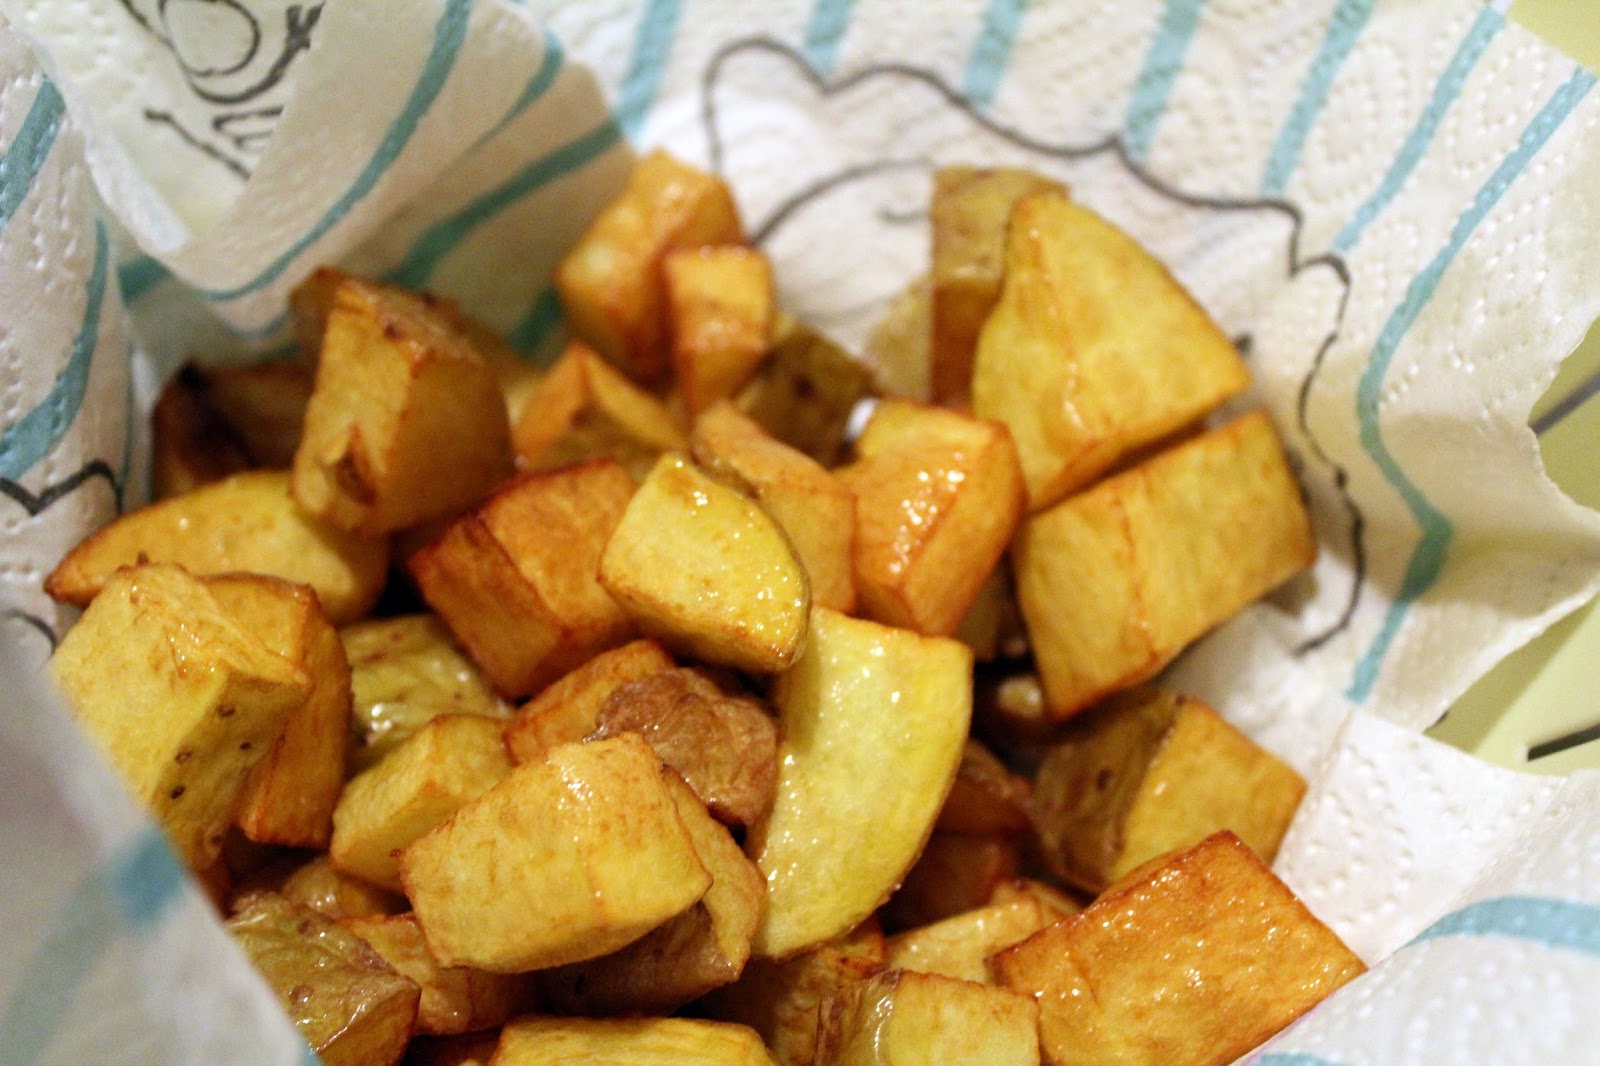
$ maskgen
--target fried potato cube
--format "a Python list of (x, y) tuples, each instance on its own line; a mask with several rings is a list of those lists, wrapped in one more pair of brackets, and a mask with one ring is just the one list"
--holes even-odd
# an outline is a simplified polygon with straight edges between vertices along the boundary
[(529, 393), (512, 433), (519, 464), (526, 469), (549, 469), (592, 458), (609, 457), (618, 460), (636, 479), (645, 475), (662, 451), (685, 450), (688, 441), (661, 401), (632, 382), (582, 342), (573, 341), (543, 379)]
[(916, 280), (892, 300), (884, 316), (874, 327), (863, 347), (860, 360), (871, 369), (874, 390), (882, 395), (923, 402), (932, 400), (931, 371), (931, 347), (933, 290), (930, 278), (924, 276)]
[(1011, 168), (984, 169), (954, 165), (934, 171), (930, 215), (932, 238), (930, 377), (933, 400), (944, 402), (965, 403), (972, 387), (974, 357), (981, 331), (1000, 296), (1006, 265), (1007, 225), (1018, 199), (1033, 192), (1054, 191), (1065, 197), (1068, 191), (1057, 182), (1026, 170)]
[(518, 975), (493, 974), (467, 967), (441, 967), (428, 949), (414, 913), (385, 917), (348, 918), (340, 923), (345, 929), (367, 943), (393, 970), (415, 982), (421, 992), (414, 1032), (445, 1036), (466, 1033), (501, 1025), (522, 1007), (527, 991), (527, 981)]
[(179, 854), (193, 870), (204, 870), (216, 860), (248, 774), (281, 733), (287, 718), (307, 699), (312, 683), (300, 664), (285, 658), (223, 607), (201, 581), (175, 566), (155, 564), (118, 570), (58, 646), (49, 668), (75, 718), (110, 760), (133, 795), (169, 833)]
[(55, 599), (86, 607), (118, 568), (142, 562), (179, 563), (195, 575), (234, 572), (261, 573), (312, 586), (330, 621), (339, 626), (363, 616), (377, 599), (387, 575), (389, 555), (387, 541), (361, 539), (337, 529), (299, 509), (289, 493), (289, 474), (279, 471), (258, 471), (238, 474), (123, 515), (76, 545), (49, 575), (44, 588)]
[(1007, 990), (936, 974), (892, 969), (864, 981), (854, 983), (834, 994), (821, 1011), (816, 1066), (877, 1066), (884, 1063), (947, 1063), (953, 1066), (1035, 1066), (1039, 1063), (1038, 1008), (1031, 1000)]
[(666, 305), (661, 274), (662, 259), (671, 250), (712, 245), (742, 245), (745, 238), (731, 190), (721, 178), (685, 164), (659, 149), (639, 159), (621, 196), (600, 213), (556, 269), (554, 284), (571, 330), (634, 379), (648, 383), (657, 379), (667, 370)]
[(225, 925), (273, 991), (303, 1037), (326, 1066), (392, 1066), (401, 1060), (417, 1014), (420, 992), (415, 982), (397, 973), (362, 940), (312, 909), (263, 893)]
[(935, 832), (881, 913), (885, 928), (898, 931), (925, 925), (983, 906), (1000, 883), (1015, 877), (1022, 853), (1015, 837)]
[(318, 855), (289, 872), (276, 890), (287, 900), (304, 905), (333, 920), (394, 915), (409, 909), (403, 897), (378, 888), (361, 879), (346, 875), (334, 868), (326, 853)]
[(454, 818), (409, 846), (401, 856), (401, 877), (434, 956), (445, 966), (470, 965), (493, 972), (512, 973), (582, 961), (615, 951), (691, 907), (706, 894), (712, 879), (700, 859), (663, 775), (671, 774), (636, 734), (610, 740), (557, 747), (543, 761), (519, 765), (498, 785), (457, 812)]
[(1156, 259), (1115, 226), (1058, 193), (1036, 193), (1018, 200), (1008, 229), (1004, 288), (979, 340), (972, 382), (973, 409), (980, 415), (1006, 422), (1017, 445), (1033, 511), (1044, 508), (1086, 485), (1130, 453), (1191, 424), (1248, 386), (1248, 372), (1230, 340)]
[(699, 858), (713, 879), (702, 900), (616, 953), (540, 973), (544, 1005), (555, 1012), (577, 1014), (668, 1014), (714, 989), (736, 980), (744, 969), (763, 906), (765, 892), (763, 878), (725, 828), (715, 821), (687, 784), (671, 775), (663, 776)]
[(771, 338), (774, 315), (774, 298), (771, 265), (764, 254), (753, 248), (736, 246), (683, 249), (668, 254), (661, 263), (670, 327), (672, 361), (678, 386), (691, 417), (744, 387), (766, 354)]
[(779, 779), (771, 815), (752, 829), (746, 846), (767, 879), (768, 909), (754, 949), (757, 955), (783, 958), (832, 939), (856, 926), (888, 898), (921, 852), (955, 777), (971, 717), (971, 656), (967, 647), (947, 638), (930, 638), (819, 608), (814, 611), (805, 649), (793, 668), (778, 678), (774, 700), (780, 712)]
[(729, 826), (748, 826), (764, 815), (771, 805), (776, 774), (777, 727), (763, 704), (749, 697), (725, 693), (703, 673), (689, 668), (677, 668), (652, 674), (616, 689), (600, 708), (591, 739), (600, 739), (637, 731), (666, 764), (679, 772), (717, 820)]
[(1060, 919), (1060, 915), (1033, 896), (1020, 895), (1008, 902), (990, 904), (894, 935), (887, 940), (886, 965), (891, 968), (938, 974), (978, 983), (993, 983), (987, 959), (992, 955), (1021, 941)]
[(595, 577), (602, 551), (634, 493), (634, 482), (614, 460), (596, 460), (555, 471), (525, 476), (502, 489), (480, 507), (454, 522), (440, 539), (412, 556), (407, 565), (423, 596), (500, 694), (511, 699), (527, 696), (602, 651), (625, 642), (634, 634), (630, 620)]
[(1012, 835), (1026, 832), (1030, 826), (1028, 803), (1030, 791), (1028, 780), (1011, 773), (995, 755), (979, 741), (969, 738), (966, 743), (956, 777), (936, 824), (937, 831), (979, 835)]
[(257, 466), (274, 469), (289, 468), (303, 434), (305, 414), (314, 385), (315, 368), (308, 362), (289, 361), (211, 368), (203, 372), (200, 391), (205, 403), (220, 416), (249, 459)]
[(338, 527), (370, 538), (460, 512), (482, 500), (513, 469), (506, 404), (495, 376), (449, 314), (435, 310), (438, 301), (346, 275), (336, 287), (326, 321), (315, 386), (307, 408), (304, 433), (293, 462), (293, 495), (307, 510)]
[(772, 437), (761, 426), (727, 403), (719, 403), (701, 415), (693, 429), (692, 445), (695, 461), (707, 470), (743, 488), (779, 524), (806, 570), (814, 604), (847, 613), (854, 609), (856, 598), (852, 556), (856, 530), (856, 504), (854, 494), (811, 458)]
[(753, 500), (702, 472), (678, 454), (664, 454), (627, 505), (599, 560), (599, 582), (642, 628), (676, 650), (706, 661), (753, 672), (775, 672), (789, 667), (805, 637), (810, 598), (807, 576), (779, 527)]
[(505, 743), (514, 762), (534, 761), (559, 744), (581, 741), (594, 731), (601, 708), (612, 693), (630, 683), (673, 668), (675, 663), (656, 641), (644, 638), (601, 653), (562, 677), (520, 708), (505, 731)]
[(1113, 1062), (1170, 1066), (1229, 1063), (1269, 1038), (1365, 969), (1359, 959), (1280, 882), (1252, 851), (1229, 832), (1221, 832), (1165, 862), (1151, 864), (1108, 891), (1084, 911), (994, 956), (995, 971), (1005, 985), (1040, 1002), (1040, 1035), (1046, 1061), (1056, 1066)]
[(751, 959), (737, 982), (709, 994), (698, 1006), (712, 1017), (741, 1023), (756, 1029), (781, 1066), (809, 1066), (814, 1062), (820, 1005), (831, 993), (881, 970), (885, 957), (885, 940), (875, 918), (871, 917), (842, 937), (803, 952), (787, 960)]
[(1167, 692), (1143, 689), (1120, 695), (1071, 721), (1045, 756), (1036, 774), (1033, 809), (1042, 858), (1054, 873), (1093, 895), (1148, 861), (1195, 844), (1215, 832), (1228, 828), (1270, 864), (1307, 786), (1295, 770), (1259, 746), (1199, 700)]
[(514, 1020), (504, 1028), (492, 1066), (611, 1066), (620, 1062), (636, 1066), (679, 1066), (687, 1062), (708, 1066), (769, 1066), (774, 1062), (756, 1034), (742, 1025), (682, 1018), (594, 1019), (529, 1016)]
[(151, 414), (151, 491), (155, 499), (167, 499), (248, 469), (252, 464), (222, 418), (205, 401), (201, 391), (199, 374), (191, 367), (186, 367), (163, 388)]
[(770, 353), (758, 368), (755, 377), (736, 395), (735, 406), (775, 438), (805, 454), (829, 469), (841, 458), (848, 421), (859, 402), (872, 394), (871, 370), (829, 339), (785, 314), (777, 316)]
[(504, 747), (502, 720), (469, 715), (441, 715), (428, 723), (372, 767), (356, 776), (346, 785), (335, 809), (330, 858), (336, 869), (392, 891), (402, 891), (397, 856), (401, 850), (451, 817), (456, 811), (500, 782), (510, 771), (512, 765)]
[(1271, 421), (1256, 411), (1162, 453), (1024, 522), (1011, 552), (1021, 608), (1028, 627), (1051, 719), (1064, 720), (1106, 695), (1150, 678), (1192, 641), (1314, 561), (1316, 547), (1307, 513)]
[(856, 586), (866, 616), (935, 637), (955, 633), (1002, 555), (1025, 511), (1025, 494), (1016, 451), (1004, 426), (943, 409), (899, 400), (884, 400), (878, 406), (856, 446), (857, 460), (836, 472), (839, 480), (856, 495), (858, 524), (853, 556)]
[(234, 621), (305, 672), (312, 688), (304, 701), (290, 713), (277, 740), (251, 771), (241, 794), (235, 823), (247, 839), (259, 843), (305, 848), (326, 848), (332, 831), (332, 814), (344, 781), (351, 716), (350, 672), (340, 640), (310, 588), (263, 575), (233, 574), (205, 578), (206, 587)]

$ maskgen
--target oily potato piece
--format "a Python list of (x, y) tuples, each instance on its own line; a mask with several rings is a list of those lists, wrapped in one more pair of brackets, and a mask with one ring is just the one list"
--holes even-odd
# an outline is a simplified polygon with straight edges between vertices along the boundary
[(693, 417), (744, 386), (768, 351), (774, 316), (774, 297), (771, 267), (765, 255), (752, 247), (725, 246), (683, 249), (669, 253), (662, 262), (662, 273), (668, 312), (673, 370), (688, 413)]
[(166, 830), (190, 869), (205, 870), (219, 857), (222, 840), (250, 771), (279, 737), (289, 716), (306, 701), (313, 685), (302, 663), (287, 659), (223, 606), (201, 580), (173, 565), (153, 564), (116, 571), (52, 656), (49, 669), (75, 718), (117, 770), (130, 792)]
[(615, 460), (602, 459), (520, 478), (452, 524), (439, 540), (414, 554), (407, 565), (422, 594), (499, 693), (509, 699), (526, 697), (603, 650), (626, 642), (633, 634), (633, 624), (595, 577), (601, 554), (635, 491), (633, 480)]
[(648, 384), (659, 378), (668, 368), (666, 305), (661, 272), (662, 259), (672, 249), (744, 244), (744, 234), (732, 194), (723, 179), (685, 164), (658, 149), (639, 159), (622, 194), (600, 213), (557, 267), (554, 283), (571, 331), (634, 379)]
[(1084, 902), (1050, 883), (1027, 877), (1018, 877), (999, 883), (989, 899), (990, 906), (1007, 904), (1021, 900), (1032, 900), (1044, 907), (1046, 913), (1052, 916), (1047, 924), (1078, 913), (1084, 908)]
[(151, 414), (151, 490), (153, 498), (159, 500), (178, 495), (250, 468), (252, 463), (222, 417), (204, 400), (198, 371), (186, 366), (163, 389)]
[(644, 638), (601, 653), (553, 683), (521, 707), (505, 730), (505, 743), (514, 762), (534, 761), (559, 744), (581, 741), (594, 731), (601, 708), (612, 692), (635, 681), (675, 668), (675, 663), (656, 641)]
[(292, 487), (295, 498), (310, 512), (340, 528), (369, 538), (457, 514), (480, 501), (512, 470), (508, 409), (495, 376), (456, 324), (456, 314), (438, 309), (442, 302), (348, 275), (338, 280), (327, 315), (314, 388), (306, 412), (304, 434), (294, 456)]
[(887, 930), (898, 931), (925, 925), (977, 908), (989, 900), (998, 885), (1015, 877), (1022, 857), (1018, 839), (1009, 835), (976, 835), (938, 831), (931, 835), (918, 858), (880, 913)]
[(927, 276), (917, 279), (891, 301), (882, 319), (875, 325), (862, 350), (861, 361), (871, 369), (874, 391), (882, 395), (922, 402), (932, 401), (931, 369), (931, 336), (933, 325), (933, 292), (931, 280)]
[(513, 973), (582, 961), (616, 951), (697, 903), (713, 880), (701, 861), (664, 776), (670, 773), (636, 734), (609, 740), (557, 747), (543, 761), (518, 765), (504, 780), (407, 848), (400, 858), (401, 878), (433, 953), (444, 966), (469, 965), (494, 972)]
[(396, 915), (408, 909), (403, 897), (377, 888), (365, 881), (342, 873), (335, 868), (324, 852), (294, 868), (275, 886), (275, 890), (288, 901), (304, 905), (333, 920), (351, 918)]
[(679, 1066), (688, 1062), (708, 1066), (771, 1066), (773, 1061), (756, 1034), (744, 1026), (681, 1018), (596, 1019), (539, 1017), (531, 1015), (514, 1020), (504, 1028), (491, 1066), (612, 1066), (623, 1062), (635, 1066)]
[(643, 630), (675, 649), (705, 661), (762, 674), (782, 670), (792, 663), (805, 637), (811, 595), (806, 575), (780, 528), (756, 503), (734, 489), (711, 478), (680, 455), (670, 453), (662, 457), (630, 499), (599, 560), (599, 582)]
[(200, 373), (199, 386), (203, 400), (223, 421), (254, 465), (274, 469), (289, 468), (303, 434), (305, 415), (315, 381), (315, 369), (309, 362), (287, 361), (253, 365), (209, 368)]
[(46, 591), (56, 599), (85, 607), (118, 568), (139, 562), (178, 563), (195, 574), (242, 572), (267, 574), (313, 587), (330, 621), (339, 626), (363, 616), (375, 602), (386, 578), (389, 556), (387, 541), (362, 539), (339, 530), (303, 511), (289, 495), (289, 474), (279, 471), (257, 471), (238, 474), (128, 513), (86, 538), (64, 557), (45, 582)]
[(1021, 608), (1029, 630), (1050, 718), (1062, 721), (1106, 695), (1150, 678), (1192, 641), (1314, 561), (1316, 547), (1306, 510), (1269, 417), (1256, 411), (1192, 439), (1029, 518), (1018, 533), (1011, 555)]
[(396, 972), (414, 982), (421, 991), (414, 1031), (421, 1034), (448, 1035), (466, 1033), (501, 1025), (521, 1008), (527, 996), (527, 981), (519, 975), (492, 974), (466, 967), (441, 967), (428, 949), (414, 914), (349, 918), (339, 924), (366, 943)]
[(774, 437), (826, 467), (835, 466), (844, 450), (846, 428), (858, 402), (872, 394), (871, 371), (827, 337), (786, 315), (777, 316), (770, 352), (750, 382), (735, 397), (735, 407)]
[(968, 737), (956, 777), (936, 825), (938, 831), (979, 835), (1006, 835), (1026, 832), (1030, 826), (1028, 801), (1031, 790), (1027, 779), (1014, 774), (981, 742)]
[(960, 1066), (1035, 1066), (1039, 1063), (1038, 1009), (1030, 999), (1005, 989), (936, 974), (891, 969), (834, 993), (820, 1013), (816, 1066), (883, 1066), (898, 1063), (941, 1063)]
[(1227, 1064), (1266, 1040), (1365, 969), (1359, 959), (1288, 890), (1253, 852), (1230, 833), (1223, 831), (1180, 854), (1148, 866), (1113, 887), (1082, 912), (994, 956), (996, 972), (1007, 987), (1038, 999), (1044, 1060), (1054, 1066), (1111, 1062), (1168, 1066)]
[(1060, 919), (1061, 915), (1032, 895), (1020, 895), (1010, 901), (990, 904), (894, 935), (887, 940), (886, 965), (891, 968), (937, 974), (978, 983), (993, 983), (988, 961), (990, 956), (1021, 941)]
[(1018, 659), (1027, 655), (1029, 650), (1028, 638), (1017, 603), (1008, 566), (996, 566), (978, 591), (972, 604), (953, 635), (973, 649), (975, 660), (981, 664), (1001, 659)]
[(877, 407), (856, 445), (856, 461), (836, 472), (839, 480), (856, 495), (858, 524), (853, 556), (855, 582), (865, 615), (873, 619), (933, 636), (955, 634), (1004, 551), (1025, 511), (1025, 492), (1015, 449), (1004, 426), (943, 409), (899, 400), (884, 400)]

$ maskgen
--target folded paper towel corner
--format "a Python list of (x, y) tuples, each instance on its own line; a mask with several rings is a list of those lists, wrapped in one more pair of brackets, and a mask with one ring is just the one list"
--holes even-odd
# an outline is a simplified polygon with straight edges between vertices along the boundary
[(1288, 882), (1376, 968), (1263, 1049), (1259, 1062), (1448, 1062), (1600, 1060), (1582, 989), (1600, 988), (1600, 782), (1533, 780), (1488, 767), (1418, 736), (1474, 678), (1600, 588), (1600, 518), (1564, 497), (1543, 473), (1526, 415), (1600, 308), (1592, 221), (1600, 215), (1600, 100), (1593, 77), (1474, 0), (1137, 0), (1107, 8), (976, 0), (930, 8), (907, 0), (791, 0), (754, 7), (699, 0), (542, 4), (537, 15), (507, 0), (400, 0), (382, 5), (240, 0), (225, 4), (0, 0), (0, 510), (0, 649), (11, 697), (0, 725), (0, 893), (14, 936), (0, 948), (0, 1062), (287, 1062), (306, 1054), (97, 759), (71, 737), (36, 674), (70, 618), (39, 590), (40, 578), (80, 535), (139, 499), (144, 449), (137, 431), (155, 385), (181, 361), (282, 355), (285, 292), (323, 261), (452, 295), (538, 359), (560, 340), (550, 269), (628, 171), (632, 143), (660, 144), (727, 175), (795, 313), (852, 345), (927, 259), (926, 196), (932, 167), (956, 161), (1028, 166), (1048, 173), (1152, 247), (1248, 353), (1260, 399), (1283, 430), (1314, 511), (1322, 553), (1315, 572), (1193, 649), (1171, 676), (1314, 778), (1278, 866)]

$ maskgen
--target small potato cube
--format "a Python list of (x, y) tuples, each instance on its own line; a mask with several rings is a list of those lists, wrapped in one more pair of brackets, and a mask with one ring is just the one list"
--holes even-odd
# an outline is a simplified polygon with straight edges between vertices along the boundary
[(838, 479), (856, 495), (858, 525), (853, 557), (856, 586), (866, 616), (935, 637), (955, 633), (1002, 555), (1024, 513), (1026, 499), (1016, 451), (1004, 426), (946, 410), (899, 400), (882, 401), (856, 445), (857, 461), (837, 472)]
[(1016, 442), (1032, 510), (1043, 509), (1094, 480), (1124, 456), (1194, 422), (1248, 386), (1248, 373), (1230, 340), (1159, 263), (1121, 230), (1057, 192), (1028, 194), (1016, 203), (1008, 230), (1004, 288), (979, 340), (972, 382), (973, 408), (980, 416), (1004, 421)]
[(335, 869), (326, 854), (320, 854), (289, 873), (277, 890), (287, 900), (304, 905), (334, 920), (399, 914), (408, 908), (403, 897), (379, 889), (363, 880), (346, 875)]
[(414, 1031), (425, 1034), (452, 1035), (499, 1026), (517, 1012), (526, 997), (527, 982), (519, 976), (492, 974), (466, 967), (441, 967), (428, 949), (414, 913), (386, 917), (348, 918), (340, 925), (367, 943), (392, 969), (416, 983), (421, 993)]
[(389, 552), (387, 541), (362, 539), (339, 530), (301, 510), (289, 494), (289, 474), (280, 470), (240, 473), (126, 514), (82, 541), (66, 555), (46, 581), (46, 591), (56, 599), (86, 607), (116, 569), (141, 562), (178, 563), (195, 575), (235, 572), (261, 573), (312, 586), (330, 621), (340, 626), (364, 615), (376, 601), (387, 575)]
[(585, 344), (573, 341), (539, 384), (530, 391), (512, 433), (519, 464), (525, 469), (551, 469), (587, 459), (610, 457), (621, 463), (636, 479), (645, 475), (662, 451), (684, 450), (688, 442), (662, 402), (629, 380)]
[(1000, 294), (1006, 266), (1005, 250), (1008, 221), (1019, 198), (1030, 193), (1052, 190), (1067, 195), (1061, 184), (1025, 170), (1009, 168), (981, 169), (963, 165), (936, 169), (930, 211), (933, 262), (930, 376), (934, 401), (965, 403), (971, 390), (974, 356), (981, 332)]
[(875, 390), (883, 395), (927, 403), (932, 399), (931, 380), (932, 284), (927, 276), (915, 281), (891, 301), (882, 319), (875, 325), (864, 346), (860, 359), (871, 369)]
[(1316, 547), (1306, 510), (1269, 417), (1257, 411), (1189, 440), (1029, 519), (1019, 532), (1011, 554), (1021, 608), (1029, 631), (1050, 717), (1060, 722), (1105, 696), (1148, 679), (1174, 658), (1186, 645), (1314, 561)]
[(771, 436), (808, 456), (826, 468), (832, 468), (843, 453), (846, 428), (858, 402), (872, 394), (871, 371), (832, 341), (788, 316), (777, 317), (770, 353), (748, 385), (740, 391), (734, 402), (741, 412), (763, 427)]
[(402, 743), (376, 765), (353, 778), (344, 789), (335, 811), (330, 857), (336, 869), (392, 891), (401, 891), (397, 854), (499, 782), (509, 773), (512, 765), (503, 745), (503, 721), (471, 715), (440, 715)]
[(1288, 890), (1238, 837), (1224, 831), (1163, 862), (1153, 863), (1108, 891), (1082, 912), (994, 956), (995, 971), (1005, 985), (1040, 1002), (1040, 1037), (1047, 1062), (1055, 1066), (1114, 1062), (1155, 1066), (1225, 1065), (1266, 1040), (1365, 969), (1359, 959)]
[(880, 1066), (885, 1063), (939, 1063), (959, 1066), (1036, 1066), (1039, 1062), (1038, 1009), (1032, 1001), (1011, 991), (937, 974), (892, 969), (836, 992), (821, 1010), (816, 1066)]
[(414, 554), (407, 565), (424, 597), (501, 695), (511, 700), (529, 695), (602, 651), (625, 642), (634, 634), (629, 619), (595, 577), (601, 553), (634, 493), (634, 482), (615, 460), (596, 460), (555, 471), (525, 476), (500, 491), (478, 509), (454, 522), (439, 540)]
[(744, 244), (744, 234), (731, 191), (721, 177), (696, 169), (657, 149), (638, 161), (623, 193), (598, 216), (558, 266), (554, 281), (567, 322), (576, 336), (587, 342), (634, 379), (648, 383), (658, 379), (668, 367), (666, 304), (661, 275), (662, 258), (673, 249)]
[(615, 951), (691, 907), (705, 895), (713, 880), (700, 860), (663, 775), (670, 774), (639, 736), (627, 735), (610, 740), (556, 747), (544, 761), (517, 766), (505, 780), (406, 849), (401, 858), (401, 878), (435, 957), (446, 966), (469, 965), (494, 972), (513, 973), (582, 961)]
[(204, 371), (201, 386), (203, 401), (223, 419), (254, 465), (272, 469), (289, 468), (303, 434), (305, 414), (314, 385), (315, 371), (312, 363), (291, 361), (211, 368)]
[(696, 658), (753, 672), (777, 672), (790, 666), (804, 639), (811, 596), (805, 572), (777, 524), (752, 500), (694, 467), (679, 454), (664, 455), (633, 496), (604, 549), (599, 562), (599, 582), (642, 628), (672, 647)]
[(594, 731), (601, 708), (612, 693), (630, 683), (675, 667), (674, 662), (655, 640), (640, 639), (599, 654), (552, 684), (517, 711), (514, 721), (507, 726), (505, 740), (509, 753), (515, 762), (528, 762), (542, 758), (550, 749), (565, 743), (581, 741)]
[(215, 862), (249, 772), (280, 735), (289, 716), (307, 700), (312, 684), (302, 665), (286, 658), (232, 616), (199, 580), (175, 566), (154, 564), (116, 571), (76, 625), (63, 637), (49, 668), (76, 719), (114, 765), (130, 791), (165, 828), (190, 869), (205, 870)]
[(394, 971), (380, 955), (359, 938), (312, 909), (263, 893), (225, 925), (276, 995), (306, 1041), (325, 1066), (392, 1066), (401, 1060), (417, 1014), (420, 992), (416, 983)]
[(887, 929), (898, 931), (926, 925), (983, 906), (990, 898), (997, 885), (1015, 876), (1020, 862), (1020, 846), (1014, 837), (935, 832), (880, 914)]
[(988, 961), (990, 956), (1025, 939), (1061, 917), (1032, 896), (1020, 896), (1007, 903), (991, 904), (888, 937), (886, 965), (892, 968), (938, 974), (978, 983), (993, 983)]
[(955, 780), (935, 828), (944, 832), (980, 835), (1012, 835), (1026, 832), (1030, 826), (1028, 804), (1030, 789), (1027, 779), (1012, 774), (1000, 760), (978, 740), (968, 738)]
[(855, 608), (856, 596), (852, 562), (856, 530), (856, 504), (854, 494), (814, 460), (774, 438), (730, 404), (720, 403), (701, 415), (693, 430), (693, 453), (697, 464), (745, 489), (781, 527), (806, 570), (814, 604), (848, 613)]
[(435, 309), (439, 301), (345, 275), (334, 289), (303, 436), (294, 458), (292, 486), (295, 498), (309, 511), (335, 526), (369, 538), (458, 513), (477, 503), (512, 470), (506, 403), (493, 373), (456, 325), (456, 315)]
[(504, 1028), (492, 1066), (612, 1066), (623, 1062), (632, 1066), (680, 1066), (689, 1062), (709, 1066), (771, 1066), (773, 1060), (755, 1033), (743, 1026), (682, 1018), (594, 1019), (529, 1016), (513, 1021)]
[(669, 316), (673, 367), (689, 414), (693, 417), (744, 386), (766, 354), (770, 342), (774, 315), (773, 281), (769, 260), (758, 250), (746, 247), (726, 246), (678, 250), (667, 255), (662, 265)]
[(252, 464), (226, 423), (205, 401), (201, 392), (200, 375), (191, 367), (186, 367), (163, 388), (151, 415), (151, 488), (154, 499), (167, 499), (248, 469)]

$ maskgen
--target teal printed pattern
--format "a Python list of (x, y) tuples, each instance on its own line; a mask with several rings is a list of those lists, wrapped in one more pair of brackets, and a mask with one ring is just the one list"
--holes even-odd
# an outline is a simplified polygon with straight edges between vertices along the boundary
[(1322, 46), (1313, 60), (1296, 100), (1275, 142), (1262, 178), (1260, 193), (1266, 197), (1281, 196), (1298, 163), (1306, 138), (1325, 104), (1332, 85), (1370, 16), (1374, 0), (1340, 0), (1330, 19)]

